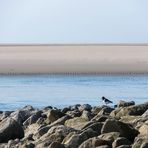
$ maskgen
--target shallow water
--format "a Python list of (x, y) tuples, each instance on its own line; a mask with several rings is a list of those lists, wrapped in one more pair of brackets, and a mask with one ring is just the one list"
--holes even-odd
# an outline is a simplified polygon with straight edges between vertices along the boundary
[(132, 75), (126, 76), (112, 76), (80, 75), (19, 75), (15, 76), (5, 75), (0, 75), (0, 110), (12, 110), (23, 107), (28, 104), (37, 107), (43, 107), (51, 105), (62, 108), (62, 107), (78, 103), (82, 104), (87, 103), (94, 105), (101, 105), (103, 104), (100, 98), (103, 96), (105, 96), (110, 99), (116, 104), (120, 99), (127, 100), (133, 100), (137, 103), (142, 103), (148, 101), (148, 76), (143, 75), (139, 75), (133, 76)]

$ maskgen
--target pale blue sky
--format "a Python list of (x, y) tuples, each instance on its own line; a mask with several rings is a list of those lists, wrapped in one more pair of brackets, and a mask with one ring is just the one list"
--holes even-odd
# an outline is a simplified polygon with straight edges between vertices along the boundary
[(0, 43), (106, 43), (118, 43), (122, 42), (135, 43), (148, 43), (148, 0), (0, 0)]

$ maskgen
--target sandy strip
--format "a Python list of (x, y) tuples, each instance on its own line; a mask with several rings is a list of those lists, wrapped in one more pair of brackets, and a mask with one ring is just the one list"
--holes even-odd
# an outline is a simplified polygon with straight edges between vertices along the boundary
[(95, 74), (96, 73), (100, 74), (105, 73), (115, 74), (126, 73), (124, 74), (133, 73), (148, 73), (148, 45), (108, 45), (86, 45), (81, 45), (0, 45), (0, 74), (19, 74), (48, 73), (86, 73), (91, 74), (91, 73)]

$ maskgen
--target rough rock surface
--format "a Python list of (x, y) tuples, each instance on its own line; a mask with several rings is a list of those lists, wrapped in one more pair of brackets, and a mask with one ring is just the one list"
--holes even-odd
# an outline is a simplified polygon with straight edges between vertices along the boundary
[(5, 119), (1, 122), (0, 123), (0, 143), (4, 142), (8, 142), (8, 140), (19, 138), (20, 139), (24, 137), (24, 132), (23, 128), (13, 119), (11, 118), (7, 118)]
[(26, 106), (23, 108), (16, 111), (0, 111), (0, 148), (148, 148), (148, 102), (142, 104), (136, 105), (132, 102), (120, 101), (115, 109), (108, 106), (102, 106), (92, 107), (91, 105), (87, 104), (82, 105), (78, 104), (60, 109), (51, 106), (41, 109), (36, 109), (31, 106)]

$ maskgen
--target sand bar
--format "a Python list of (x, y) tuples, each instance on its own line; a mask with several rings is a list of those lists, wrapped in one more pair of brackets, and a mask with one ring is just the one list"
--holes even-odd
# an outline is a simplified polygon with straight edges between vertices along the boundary
[(79, 74), (83, 73), (90, 74), (102, 74), (106, 73), (111, 74), (123, 74), (134, 73), (141, 74), (145, 73), (148, 74), (148, 44), (103, 44), (65, 44), (35, 45), (13, 45), (0, 45), (0, 74), (33, 74), (44, 73), (42, 74), (51, 73), (63, 74), (68, 73), (75, 73)]

